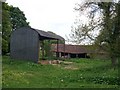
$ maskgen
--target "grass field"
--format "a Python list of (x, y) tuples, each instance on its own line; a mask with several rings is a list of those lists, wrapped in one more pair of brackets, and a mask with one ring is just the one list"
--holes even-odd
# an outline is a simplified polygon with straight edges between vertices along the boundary
[(2, 87), (5, 88), (117, 88), (119, 83), (118, 70), (118, 68), (115, 69), (111, 68), (111, 64), (110, 60), (101, 60), (83, 59), (73, 59), (67, 60), (57, 65), (46, 65), (36, 64), (31, 62), (23, 61), (11, 61), (10, 57), (7, 56), (3, 56), (2, 63), (3, 63), (2, 68), (3, 69), (2, 76)]

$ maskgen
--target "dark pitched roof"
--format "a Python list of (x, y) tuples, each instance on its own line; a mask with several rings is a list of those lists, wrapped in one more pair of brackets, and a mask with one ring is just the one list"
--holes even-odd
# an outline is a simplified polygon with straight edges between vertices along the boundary
[(49, 39), (60, 40), (64, 41), (64, 38), (59, 35), (58, 35), (54, 33), (48, 32), (41, 30), (36, 29), (29, 27), (22, 27), (18, 29), (25, 29), (29, 30), (30, 29), (34, 30), (38, 33), (41, 38), (39, 39)]
[[(75, 54), (84, 53), (88, 53), (89, 51), (83, 46), (85, 45), (65, 45), (65, 53), (71, 53)], [(64, 52), (64, 44), (58, 44), (58, 52)], [(52, 44), (52, 51), (57, 52), (57, 44)]]
[[(38, 32), (38, 34), (46, 39), (49, 39), (62, 40), (63, 42), (64, 38), (59, 35), (50, 33), (51, 32), (46, 32), (42, 30), (34, 29), (34, 30)], [(33, 29), (33, 28), (32, 27), (32, 29)]]

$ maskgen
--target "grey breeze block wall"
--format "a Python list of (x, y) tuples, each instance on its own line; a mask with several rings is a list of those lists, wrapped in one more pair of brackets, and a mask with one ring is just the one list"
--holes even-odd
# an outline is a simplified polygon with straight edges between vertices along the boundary
[(10, 47), (10, 52), (11, 58), (16, 59), (30, 60), (31, 61), (37, 62), (39, 58), (39, 37), (38, 33), (34, 30), (33, 29), (24, 27), (25, 28), (21, 28), (14, 31), (13, 32), (11, 36)]

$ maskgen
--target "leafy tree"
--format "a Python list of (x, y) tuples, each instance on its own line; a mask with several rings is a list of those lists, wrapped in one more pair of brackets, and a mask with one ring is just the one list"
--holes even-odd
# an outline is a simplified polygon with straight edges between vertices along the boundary
[(44, 43), (45, 55), (45, 57), (49, 57), (52, 56), (51, 49), (51, 41), (50, 40), (46, 40), (44, 41), (45, 45)]
[(104, 27), (99, 36), (97, 39), (99, 41), (100, 45), (104, 43), (104, 46), (106, 46), (105, 48), (109, 53), (109, 57), (110, 55), (113, 66), (116, 64), (116, 61), (119, 56), (120, 58), (120, 52), (118, 48), (119, 48), (120, 43), (119, 39), (120, 40), (119, 38), (120, 34), (120, 25), (119, 27), (120, 23), (120, 18), (119, 20), (120, 16), (119, 15), (120, 11), (119, 12), (118, 8), (120, 9), (119, 4), (120, 6), (120, 3), (116, 3), (111, 2), (107, 3), (104, 3), (98, 4), (100, 8), (101, 8), (105, 11), (103, 11), (104, 16), (103, 20), (104, 24), (103, 25)]
[(71, 30), (75, 31), (72, 33), (72, 37), (75, 36), (75, 38), (79, 40), (79, 42), (83, 41), (84, 40), (88, 40), (93, 41), (92, 44), (94, 44), (94, 43), (103, 48), (108, 52), (110, 57), (111, 57), (112, 64), (115, 65), (116, 63), (117, 58), (120, 57), (120, 52), (118, 48), (119, 48), (120, 44), (120, 13), (120, 0), (118, 3), (114, 2), (86, 2), (82, 5), (78, 4), (78, 7), (74, 9), (78, 11), (81, 13), (87, 12), (87, 14), (88, 22), (84, 24), (80, 24), (80, 26), (77, 22), (77, 27), (76, 27)]
[(2, 5), (2, 54), (5, 54), (9, 52), (10, 50), (9, 45), (10, 47), (10, 36), (12, 31), (17, 29), (18, 28), (25, 26), (29, 26), (29, 24), (26, 20), (26, 18), (23, 12), (17, 7), (10, 6), (6, 3), (3, 2)]
[(8, 47), (9, 39), (12, 29), (12, 25), (10, 19), (9, 9), (10, 9), (8, 5), (9, 4), (3, 3), (2, 6), (2, 54), (4, 54), (8, 52)]
[(29, 26), (29, 22), (25, 21), (27, 20), (24, 13), (17, 7), (9, 6), (10, 8), (9, 12), (10, 10), (10, 18), (12, 25), (12, 29), (15, 30), (18, 28), (26, 26)]

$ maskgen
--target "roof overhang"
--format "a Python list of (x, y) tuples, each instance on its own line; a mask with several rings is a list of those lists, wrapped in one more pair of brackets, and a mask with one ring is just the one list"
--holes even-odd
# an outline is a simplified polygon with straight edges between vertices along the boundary
[[(65, 39), (59, 35), (48, 32), (41, 30), (35, 29), (33, 30), (37, 31), (43, 41), (45, 39), (52, 40), (58, 40), (65, 41)], [(33, 29), (33, 28), (32, 27), (32, 29)]]

